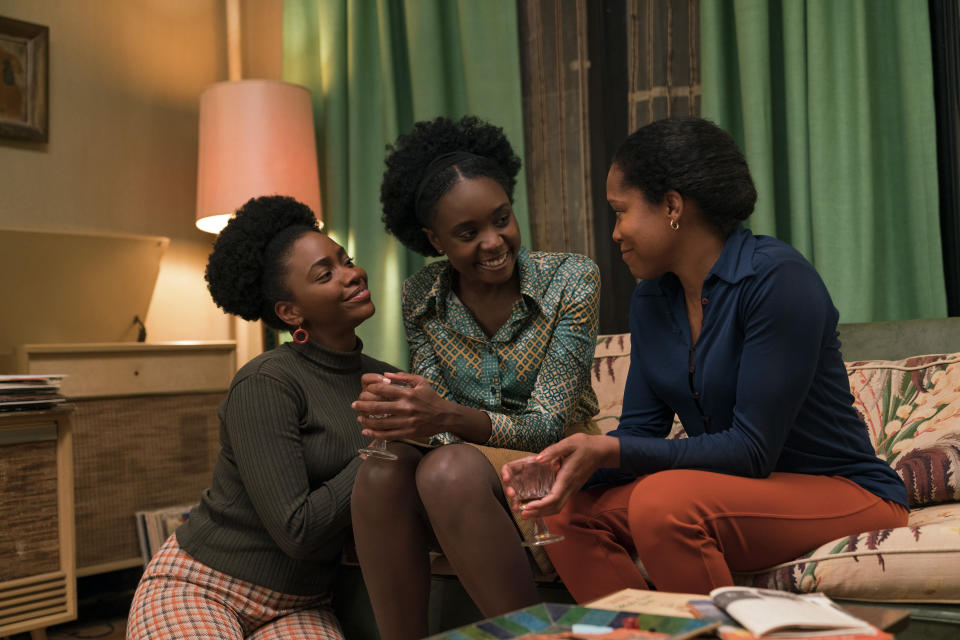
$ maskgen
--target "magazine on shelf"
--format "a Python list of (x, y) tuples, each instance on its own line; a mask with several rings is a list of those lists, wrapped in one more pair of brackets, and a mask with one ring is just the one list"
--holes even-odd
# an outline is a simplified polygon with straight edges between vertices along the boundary
[(68, 374), (0, 374), (0, 382), (20, 381), (33, 382), (42, 382), (50, 380), (60, 381)]
[[(749, 640), (753, 638), (808, 638), (857, 640), (870, 639), (887, 640), (893, 636), (844, 611), (824, 594), (795, 594), (788, 592), (746, 587), (725, 587), (712, 590), (707, 600), (690, 600), (689, 607), (700, 617), (711, 619), (720, 618), (724, 623), (717, 632), (725, 640)], [(731, 625), (731, 619), (742, 628)], [(724, 620), (720, 613), (730, 617)]]
[(15, 374), (17, 375), (0, 375), (0, 412), (36, 410), (48, 409), (67, 400), (60, 393), (61, 382), (64, 375), (58, 374), (28, 375)]
[(143, 561), (145, 566), (174, 531), (189, 518), (189, 512), (196, 504), (187, 504), (165, 507), (160, 509), (137, 511), (135, 515), (138, 535)]

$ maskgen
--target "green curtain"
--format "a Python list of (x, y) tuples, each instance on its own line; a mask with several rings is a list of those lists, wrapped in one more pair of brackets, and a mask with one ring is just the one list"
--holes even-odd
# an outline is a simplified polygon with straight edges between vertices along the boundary
[[(326, 230), (368, 271), (377, 314), (358, 330), (368, 354), (403, 367), (407, 364), (407, 350), (400, 309), (400, 288), (404, 278), (425, 264), (424, 258), (407, 250), (384, 231), (378, 194), (384, 168), (385, 146), (418, 121), (443, 116), (475, 115), (503, 127), (517, 154), (523, 158), (523, 137), (520, 69), (516, 7), (513, 0), (284, 0), (283, 65), (284, 80), (309, 87), (313, 96)], [(514, 203), (522, 234), (529, 239), (525, 177), (519, 175)]]
[(758, 189), (758, 206), (750, 224), (755, 232), (776, 236), (802, 251), (821, 273), (841, 314), (841, 323), (945, 316), (946, 299), (939, 227), (934, 102), (928, 9), (926, 0), (704, 0), (701, 4), (702, 114), (732, 133), (744, 149)]

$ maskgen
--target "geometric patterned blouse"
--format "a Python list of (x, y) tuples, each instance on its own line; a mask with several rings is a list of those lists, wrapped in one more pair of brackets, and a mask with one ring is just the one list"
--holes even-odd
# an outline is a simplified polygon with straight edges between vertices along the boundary
[[(600, 283), (598, 267), (586, 256), (569, 253), (529, 252), (521, 246), (517, 259), (520, 276), (520, 295), (510, 315), (494, 336), (488, 337), (451, 288), (452, 269), (447, 259), (430, 264), (405, 280), (402, 293), (403, 316), (410, 353), (410, 372), (426, 377), (441, 397), (487, 412), (493, 428), (487, 446), (536, 452), (562, 439), (567, 425), (587, 421), (598, 412), (597, 400), (591, 384), (590, 371), (597, 336)], [(439, 444), (461, 441), (455, 435), (444, 433), (433, 436), (432, 443)]]

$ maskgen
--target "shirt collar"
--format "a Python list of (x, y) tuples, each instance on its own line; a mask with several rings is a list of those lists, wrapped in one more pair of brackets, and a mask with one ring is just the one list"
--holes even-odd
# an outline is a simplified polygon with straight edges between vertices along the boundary
[(753, 263), (753, 257), (756, 245), (756, 239), (750, 230), (739, 224), (728, 237), (721, 254), (708, 275), (708, 279), (713, 275), (731, 284), (736, 283), (744, 278), (755, 274)]
[(540, 283), (540, 276), (538, 266), (536, 262), (530, 258), (528, 250), (522, 246), (519, 251), (517, 260), (520, 279), (520, 290), (521, 296), (528, 302), (538, 306), (541, 297), (543, 293)]
[[(708, 281), (714, 276), (728, 283), (732, 284), (754, 274), (753, 258), (757, 240), (750, 230), (738, 223), (736, 227), (727, 238), (720, 256), (714, 264), (707, 276)], [(665, 291), (679, 285), (679, 281), (674, 274), (668, 273), (660, 277), (640, 282), (635, 291), (635, 295), (648, 296), (655, 296), (662, 295)]]

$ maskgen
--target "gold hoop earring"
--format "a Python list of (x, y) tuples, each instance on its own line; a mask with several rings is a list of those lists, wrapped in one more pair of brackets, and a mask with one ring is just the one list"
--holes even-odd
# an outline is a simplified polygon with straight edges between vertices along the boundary
[(675, 231), (679, 231), (679, 225), (676, 219), (671, 218), (669, 223), (671, 228)]

